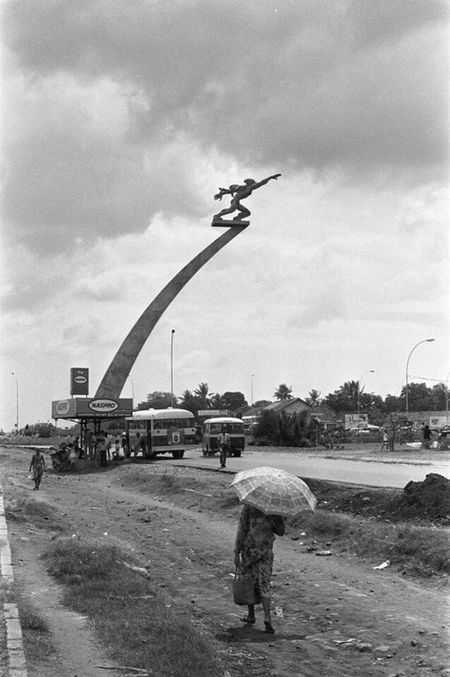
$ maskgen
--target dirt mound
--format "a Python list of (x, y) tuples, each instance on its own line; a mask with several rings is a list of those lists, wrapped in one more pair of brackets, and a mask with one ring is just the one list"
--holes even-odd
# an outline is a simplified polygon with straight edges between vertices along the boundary
[(366, 488), (362, 490), (317, 480), (308, 479), (307, 483), (315, 494), (318, 500), (318, 507), (332, 512), (341, 512), (363, 517), (367, 519), (377, 519), (390, 522), (412, 522), (426, 525), (432, 523), (439, 526), (445, 526), (450, 525), (450, 481), (442, 475), (434, 474), (428, 474), (423, 482), (409, 482), (402, 491), (398, 489), (377, 489)]
[(434, 473), (429, 473), (423, 482), (418, 482), (410, 481), (404, 488), (402, 496), (398, 500), (398, 510), (409, 517), (420, 517), (425, 516), (431, 519), (436, 519), (442, 521), (450, 521), (450, 481), (442, 475)]

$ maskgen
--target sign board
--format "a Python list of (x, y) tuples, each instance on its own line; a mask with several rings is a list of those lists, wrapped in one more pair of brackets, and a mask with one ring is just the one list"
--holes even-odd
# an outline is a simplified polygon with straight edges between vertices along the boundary
[(88, 395), (89, 391), (89, 368), (77, 368), (73, 367), (70, 371), (70, 392), (71, 396), (76, 395)]
[(449, 418), (446, 416), (430, 416), (429, 419), (429, 425), (431, 429), (440, 429), (447, 426), (449, 423)]
[(130, 398), (121, 398), (117, 399), (107, 398), (71, 398), (54, 401), (52, 403), (52, 418), (57, 419), (99, 419), (125, 417), (132, 415), (133, 407), (133, 400)]
[(198, 417), (205, 417), (210, 418), (223, 416), (225, 417), (229, 416), (229, 411), (227, 410), (209, 409), (205, 410), (198, 410)]
[(368, 427), (368, 414), (345, 414), (345, 430), (354, 429), (364, 429)]

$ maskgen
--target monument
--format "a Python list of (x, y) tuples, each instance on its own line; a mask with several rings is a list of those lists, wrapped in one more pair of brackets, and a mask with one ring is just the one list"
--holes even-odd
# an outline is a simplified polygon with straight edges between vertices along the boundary
[[(250, 216), (251, 212), (239, 202), (250, 196), (254, 190), (266, 184), (271, 180), (276, 180), (282, 175), (278, 173), (258, 182), (251, 178), (245, 179), (243, 185), (233, 184), (227, 189), (219, 187), (219, 193), (213, 196), (215, 200), (222, 200), (223, 195), (231, 195), (232, 199), (229, 208), (222, 209), (219, 213), (214, 216), (212, 222), (211, 226), (229, 226), (231, 225), (248, 226), (250, 222), (241, 220)], [(240, 213), (231, 220), (223, 220), (223, 216), (233, 213), (235, 210)]]
[[(228, 227), (228, 230), (209, 245), (178, 272), (143, 312), (126, 337), (105, 373), (95, 395), (95, 399), (106, 398), (113, 400), (118, 400), (125, 383), (136, 360), (142, 348), (159, 319), (170, 304), (187, 283), (210, 259), (249, 225), (249, 221), (241, 220), (251, 215), (250, 211), (239, 202), (250, 196), (254, 190), (266, 184), (272, 179), (276, 180), (282, 174), (276, 174), (257, 182), (252, 179), (246, 179), (243, 185), (234, 184), (227, 189), (220, 188), (214, 199), (221, 200), (224, 195), (232, 195), (230, 207), (222, 210), (213, 217), (212, 226)], [(235, 211), (239, 211), (238, 215), (233, 220), (225, 220), (221, 217)]]

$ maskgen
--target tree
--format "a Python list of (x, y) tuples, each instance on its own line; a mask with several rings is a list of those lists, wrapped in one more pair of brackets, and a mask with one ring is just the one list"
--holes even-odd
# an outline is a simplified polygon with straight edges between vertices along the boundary
[(354, 412), (357, 410), (359, 382), (357, 381), (347, 381), (338, 389), (324, 398), (324, 402), (337, 412)]
[(209, 399), (209, 406), (213, 409), (221, 409), (225, 408), (222, 397), (219, 393), (217, 393), (212, 395)]
[(448, 390), (447, 386), (443, 383), (439, 383), (434, 385), (432, 389), (433, 399), (434, 403), (433, 410), (438, 411), (442, 411), (447, 409), (448, 403)]
[(223, 394), (221, 398), (224, 408), (228, 409), (234, 412), (247, 406), (248, 406), (247, 402), (244, 396), (241, 392), (232, 392), (228, 391)]
[(308, 405), (312, 407), (316, 406), (321, 403), (320, 402), (320, 395), (321, 395), (320, 391), (316, 390), (317, 389), (313, 389), (309, 391), (309, 395), (305, 400)]
[(282, 401), (283, 400), (292, 399), (292, 387), (284, 383), (283, 383), (279, 385), (277, 389), (274, 393), (274, 397), (278, 400)]
[[(202, 382), (198, 386), (194, 391), (195, 396), (196, 395), (200, 402), (201, 408), (205, 409), (209, 408), (209, 398), (208, 399), (209, 388), (207, 383)], [(213, 396), (213, 393), (210, 393), (209, 397)]]
[(259, 400), (252, 405), (252, 407), (257, 408), (262, 408), (272, 404), (272, 402), (268, 400)]
[(198, 400), (193, 393), (189, 390), (185, 390), (181, 397), (180, 406), (185, 409), (192, 412), (196, 417), (198, 413)]
[(145, 410), (150, 408), (161, 409), (167, 408), (176, 405), (177, 401), (177, 397), (172, 397), (172, 393), (161, 391), (155, 391), (152, 393), (148, 394), (145, 402), (142, 402), (137, 405), (137, 410)]
[[(434, 395), (433, 390), (427, 387), (425, 383), (408, 383), (408, 407), (409, 411), (422, 411), (433, 410), (436, 402), (436, 398)], [(401, 401), (405, 402), (406, 391), (404, 386), (401, 393)]]

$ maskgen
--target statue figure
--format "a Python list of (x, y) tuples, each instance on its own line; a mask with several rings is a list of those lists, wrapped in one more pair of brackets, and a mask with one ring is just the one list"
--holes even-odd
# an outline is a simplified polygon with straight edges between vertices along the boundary
[[(254, 190), (266, 184), (272, 179), (276, 180), (282, 175), (278, 173), (262, 180), (258, 182), (251, 178), (245, 179), (243, 185), (233, 184), (227, 189), (223, 188), (219, 188), (219, 193), (214, 195), (214, 200), (221, 200), (224, 195), (231, 195), (232, 199), (229, 208), (223, 209), (213, 217), (212, 225), (222, 225), (235, 223), (237, 224), (248, 225), (249, 222), (242, 221), (252, 213), (240, 203), (241, 200), (250, 196)], [(223, 220), (222, 216), (233, 213), (235, 210), (240, 213), (231, 220)]]

